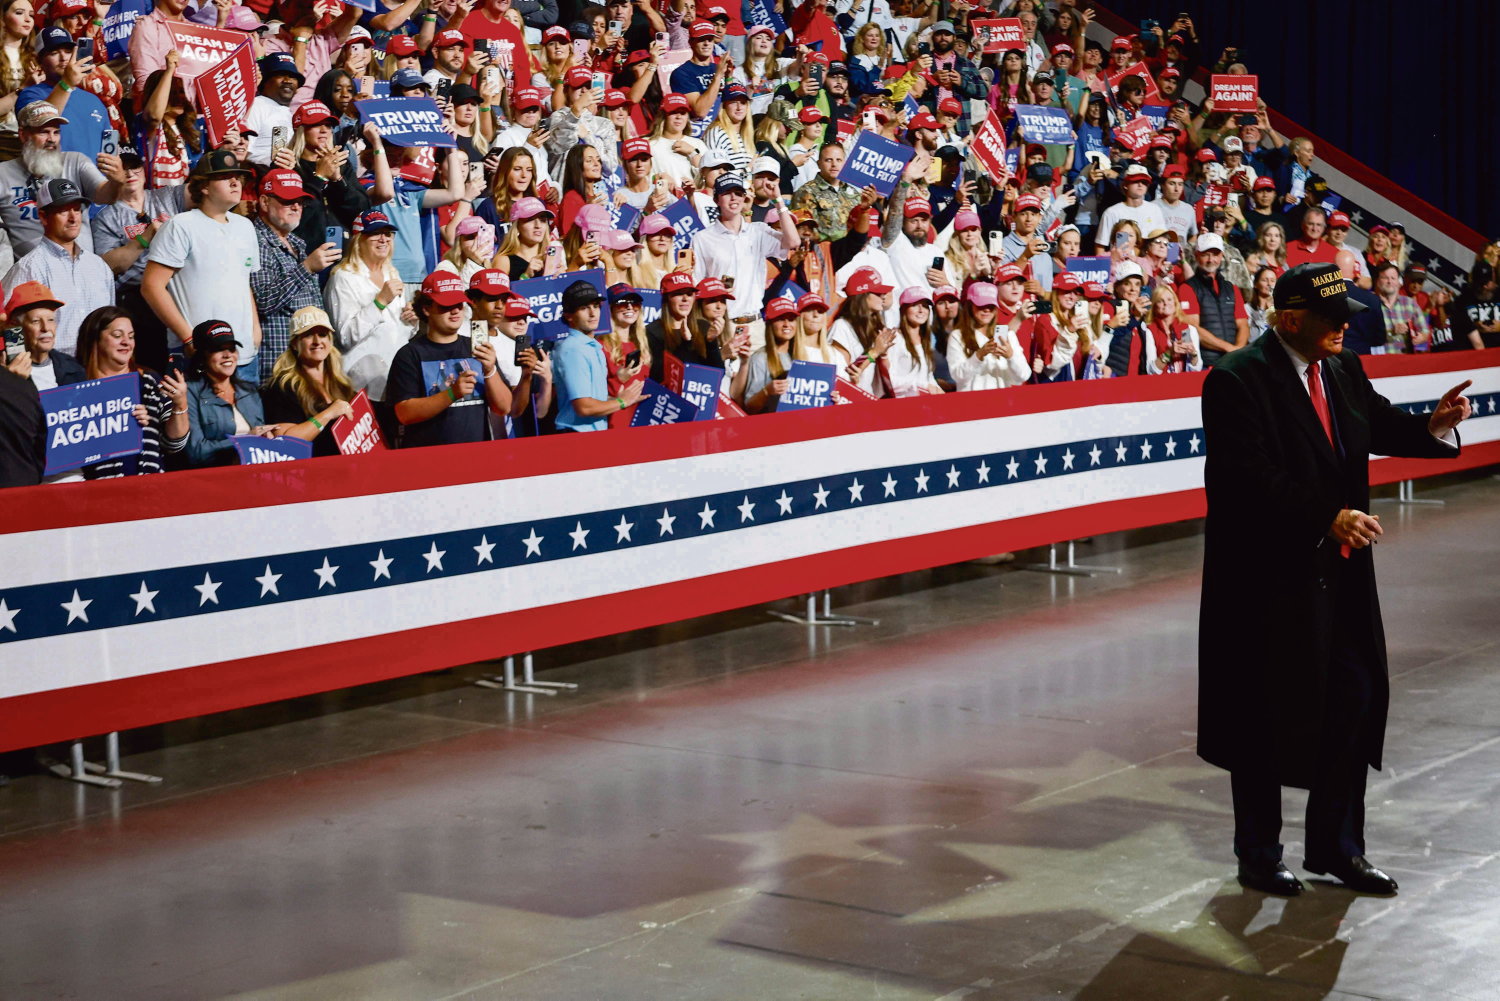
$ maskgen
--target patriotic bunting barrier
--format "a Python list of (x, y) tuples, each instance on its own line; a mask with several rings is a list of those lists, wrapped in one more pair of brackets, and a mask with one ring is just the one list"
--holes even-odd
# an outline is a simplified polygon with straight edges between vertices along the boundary
[[(887, 401), (749, 419), (415, 450), (4, 491), (0, 550), (0, 751), (314, 693), (649, 626), (997, 552), (1199, 516), (1203, 513), (1200, 374), (1083, 382)], [(1462, 426), (1464, 454), (1449, 461), (1376, 460), (1373, 481), (1388, 482), (1500, 462), (1500, 350), (1366, 360), (1380, 391), (1419, 413), (1462, 378), (1472, 378), (1476, 417)]]

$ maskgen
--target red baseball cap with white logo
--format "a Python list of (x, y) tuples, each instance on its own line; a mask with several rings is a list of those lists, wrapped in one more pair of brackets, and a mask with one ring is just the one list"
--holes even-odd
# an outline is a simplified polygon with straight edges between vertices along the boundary
[(387, 42), (385, 51), (388, 55), (394, 57), (402, 57), (414, 54), (418, 51), (417, 43), (410, 35), (393, 35)]
[(1079, 290), (1083, 284), (1078, 275), (1071, 272), (1064, 272), (1054, 278), (1053, 283), (1053, 292), (1074, 292)]
[(435, 50), (455, 46), (468, 47), (468, 41), (461, 31), (454, 29), (446, 29), (435, 34), (430, 47)]
[(730, 293), (725, 287), (720, 279), (716, 277), (706, 277), (697, 284), (697, 294), (700, 300), (707, 301), (733, 298)]
[(662, 114), (667, 114), (691, 111), (691, 106), (686, 96), (678, 93), (669, 93), (663, 97), (660, 106)]
[(321, 101), (309, 100), (300, 106), (293, 118), (293, 126), (300, 127), (318, 124), (330, 123), (337, 124), (338, 116), (334, 114), (328, 106)]
[(680, 294), (697, 294), (697, 288), (689, 275), (683, 272), (670, 272), (662, 278), (660, 287), (661, 293), (665, 296)]
[(524, 88), (516, 90), (512, 105), (513, 111), (518, 112), (532, 108), (540, 108), (545, 104), (546, 96), (542, 91), (532, 88)]
[(266, 172), (260, 183), (260, 194), (270, 195), (287, 202), (312, 198), (311, 194), (305, 190), (301, 176), (294, 170), (282, 168), (274, 168)]
[(786, 317), (795, 317), (798, 312), (796, 305), (792, 300), (780, 295), (772, 300), (766, 305), (763, 316), (765, 320), (772, 321)]
[(642, 157), (650, 158), (652, 154), (649, 141), (642, 137), (633, 137), (625, 141), (621, 147), (621, 161), (628, 161)]
[(565, 73), (563, 81), (566, 87), (574, 88), (592, 85), (593, 73), (590, 69), (584, 66), (574, 66)]
[(1021, 267), (1013, 263), (1008, 262), (999, 266), (995, 273), (995, 284), (1001, 284), (1012, 281), (1025, 281), (1024, 272)]
[(931, 217), (932, 212), (930, 203), (926, 199), (916, 198), (910, 198), (906, 200), (904, 207), (904, 218), (910, 218), (923, 215)]
[(908, 130), (925, 129), (936, 131), (942, 127), (933, 115), (925, 111), (921, 111), (912, 117), (909, 121), (907, 126)]
[(1083, 286), (1083, 291), (1086, 298), (1092, 300), (1105, 300), (1111, 297), (1109, 290), (1103, 284), (1096, 282), (1086, 282)]
[(1348, 215), (1344, 212), (1335, 210), (1328, 215), (1327, 222), (1327, 226), (1331, 229), (1338, 228), (1347, 229), (1351, 228), (1351, 221)]
[(1014, 212), (1018, 212), (1030, 210), (1040, 212), (1042, 211), (1042, 204), (1041, 199), (1034, 195), (1020, 195), (1015, 202)]
[(623, 107), (630, 103), (629, 99), (625, 91), (617, 89), (606, 90), (602, 103), (604, 107), (608, 108)]
[(827, 311), (829, 307), (827, 302), (823, 296), (814, 292), (808, 292), (798, 298), (796, 305), (799, 313), (815, 310)]
[(955, 98), (948, 97), (939, 101), (938, 112), (958, 115), (962, 113), (962, 104)]
[(570, 42), (571, 38), (570, 34), (567, 28), (559, 25), (553, 25), (545, 30), (542, 36), (542, 40), (544, 44), (556, 41), (560, 41), (565, 43)]
[(696, 20), (689, 29), (690, 41), (695, 41), (707, 38), (711, 38), (715, 37), (717, 33), (717, 29), (710, 21), (702, 20)]
[(441, 307), (451, 307), (466, 304), (468, 300), (467, 293), (467, 286), (457, 273), (440, 269), (430, 274), (423, 280), (420, 293)]
[(844, 290), (846, 297), (862, 294), (871, 293), (883, 295), (892, 291), (893, 286), (884, 284), (878, 271), (872, 267), (861, 267), (851, 274), (845, 282)]
[(1275, 181), (1269, 176), (1257, 177), (1252, 186), (1252, 191), (1269, 190), (1275, 190)]
[(508, 273), (494, 268), (486, 268), (475, 273), (470, 279), (468, 291), (487, 296), (513, 296)]

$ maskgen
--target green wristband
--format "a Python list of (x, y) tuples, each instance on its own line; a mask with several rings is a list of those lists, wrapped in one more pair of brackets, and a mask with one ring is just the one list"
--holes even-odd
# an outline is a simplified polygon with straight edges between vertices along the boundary
[(446, 392), (450, 400), (450, 403), (456, 403), (456, 396), (453, 388), (450, 386), (446, 388)]

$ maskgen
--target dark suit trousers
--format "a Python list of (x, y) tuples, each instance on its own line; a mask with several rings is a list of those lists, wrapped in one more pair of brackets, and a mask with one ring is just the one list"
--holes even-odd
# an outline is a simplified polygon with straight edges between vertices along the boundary
[[(1366, 650), (1367, 614), (1343, 598), (1357, 589), (1339, 587), (1319, 759), (1307, 804), (1305, 858), (1318, 862), (1364, 855), (1364, 798), (1367, 769), (1365, 751), (1374, 691), (1375, 658)], [(1280, 860), (1281, 788), (1273, 775), (1234, 772), (1231, 776), (1235, 818), (1235, 853), (1244, 862), (1265, 863)], [(1271, 693), (1284, 698), (1290, 693)]]

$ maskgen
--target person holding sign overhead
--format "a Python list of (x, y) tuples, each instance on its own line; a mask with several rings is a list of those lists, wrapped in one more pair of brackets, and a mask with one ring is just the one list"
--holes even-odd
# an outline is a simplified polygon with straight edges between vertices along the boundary
[(490, 440), (491, 433), (485, 407), (499, 416), (509, 413), (512, 395), (499, 373), (494, 347), (487, 341), (476, 345), (469, 336), (460, 334), (469, 302), (467, 283), (449, 270), (431, 272), (423, 282), (414, 302), (419, 321), (419, 334), (396, 352), (386, 384), (386, 401), (392, 405), (399, 424), (398, 447), (404, 448)]
[(643, 382), (634, 382), (624, 387), (618, 396), (610, 397), (608, 390), (608, 366), (603, 348), (594, 335), (599, 323), (601, 304), (605, 299), (590, 282), (578, 280), (564, 290), (561, 305), (562, 318), (568, 328), (557, 340), (552, 362), (555, 366), (558, 407), (556, 430), (575, 432), (607, 430), (611, 415), (629, 408), (641, 399)]

